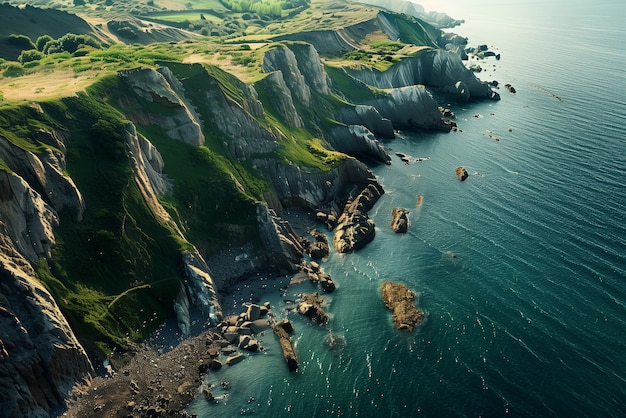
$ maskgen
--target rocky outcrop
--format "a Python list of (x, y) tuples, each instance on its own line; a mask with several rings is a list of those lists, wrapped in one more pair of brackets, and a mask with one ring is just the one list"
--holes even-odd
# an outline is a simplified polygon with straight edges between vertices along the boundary
[(326, 235), (319, 231), (315, 229), (309, 232), (312, 237), (313, 235), (314, 241), (307, 247), (307, 252), (311, 258), (316, 259), (321, 259), (329, 256), (329, 247)]
[(397, 329), (412, 331), (416, 325), (422, 322), (424, 318), (424, 313), (415, 307), (414, 302), (416, 294), (406, 286), (402, 284), (390, 282), (387, 281), (382, 284), (382, 296), (386, 307), (393, 312), (393, 320)]
[(405, 209), (401, 208), (392, 208), (392, 220), (390, 225), (391, 229), (398, 233), (406, 233), (408, 229), (408, 217), (409, 211)]
[(54, 228), (58, 226), (59, 220), (57, 213), (50, 205), (43, 200), (41, 195), (32, 189), (25, 180), (15, 173), (9, 173), (5, 171), (0, 171), (0, 217), (4, 224), (4, 232), (17, 253), (26, 258), (28, 262), (35, 263), (39, 258), (49, 256), (55, 243)]
[(406, 87), (398, 88), (391, 90), (385, 97), (372, 100), (368, 104), (376, 108), (383, 117), (392, 121), (394, 127), (400, 127), (443, 130), (449, 131), (450, 127), (444, 122), (438, 105), (428, 90), (422, 85), (411, 85)]
[(352, 156), (381, 163), (390, 164), (391, 159), (374, 135), (369, 129), (361, 125), (349, 125), (345, 126), (340, 126), (334, 129), (330, 134), (328, 139), (331, 146), (336, 150)]
[(146, 101), (158, 104), (170, 110), (170, 114), (165, 116), (139, 110), (131, 113), (130, 118), (143, 125), (154, 125), (161, 126), (169, 137), (194, 145), (203, 145), (205, 140), (199, 117), (185, 96), (182, 84), (176, 79), (168, 68), (162, 67), (157, 71), (145, 68), (140, 68), (132, 70), (123, 70), (118, 73), (121, 80), (132, 89), (134, 93)]
[(36, 278), (36, 274), (29, 263), (16, 251), (4, 217), (0, 221), (0, 410), (3, 416), (12, 417), (49, 417), (52, 410), (63, 407), (68, 394), (76, 385), (87, 383), (91, 378), (93, 368), (83, 348), (76, 338), (51, 295)]
[(348, 125), (362, 125), (379, 137), (387, 139), (393, 139), (395, 136), (393, 125), (390, 119), (384, 118), (374, 106), (362, 105), (356, 105), (353, 107), (346, 107), (341, 110), (341, 120)]
[(186, 289), (182, 287), (180, 291), (174, 302), (174, 311), (176, 315), (178, 326), (181, 332), (181, 335), (186, 338), (190, 335), (191, 326), (190, 313), (190, 304)]
[(324, 272), (323, 271), (318, 263), (314, 261), (309, 262), (304, 261), (298, 266), (302, 274), (303, 272), (310, 281), (312, 283), (315, 285), (320, 284), (324, 292), (327, 293), (333, 292), (336, 288), (335, 284), (330, 275)]
[(66, 148), (64, 142), (70, 135), (62, 131), (55, 131), (41, 130), (33, 134), (33, 139), (49, 146), (37, 154), (18, 147), (0, 135), (0, 157), (5, 163), (9, 169), (16, 173), (48, 203), (58, 212), (63, 211), (77, 221), (81, 221), (85, 209), (85, 205), (82, 195), (71, 178), (64, 173), (66, 168), (65, 155)]
[(291, 92), (285, 81), (282, 71), (273, 71), (257, 83), (258, 88), (264, 89), (273, 99), (271, 105), (287, 124), (289, 126), (296, 128), (302, 128), (304, 124), (296, 109)]
[(282, 205), (288, 207), (292, 206), (312, 210), (325, 206), (331, 202), (343, 200), (348, 193), (356, 186), (362, 188), (373, 181), (373, 174), (364, 164), (353, 158), (348, 158), (337, 167), (324, 172), (312, 171), (294, 164), (277, 164), (275, 159), (263, 159), (255, 160), (255, 167), (265, 173), (271, 182), (278, 199)]
[(311, 44), (302, 42), (288, 43), (287, 46), (294, 54), (298, 68), (305, 79), (309, 87), (314, 91), (321, 94), (326, 95), (330, 94), (328, 76), (325, 71), (317, 50)]
[(460, 181), (465, 181), (468, 177), (469, 175), (467, 171), (464, 167), (460, 166), (455, 168), (455, 173), (457, 177)]
[(196, 251), (183, 254), (183, 263), (187, 280), (188, 294), (191, 300), (191, 303), (200, 308), (208, 315), (209, 322), (213, 325), (217, 324), (223, 317), (217, 294), (217, 290), (214, 285), (214, 281), (210, 273), (210, 269), (200, 254)]
[(347, 253), (361, 248), (371, 241), (374, 237), (375, 233), (375, 227), (374, 222), (368, 217), (367, 213), (373, 206), (383, 193), (382, 188), (376, 184), (370, 184), (351, 202), (346, 205), (335, 229), (333, 241), (335, 250), (340, 253)]
[(297, 309), (298, 313), (309, 318), (314, 322), (320, 325), (324, 325), (329, 322), (330, 318), (323, 308), (322, 305), (324, 301), (322, 297), (317, 293), (312, 293), (310, 294), (302, 294)]
[[(309, 106), (311, 98), (311, 92), (304, 76), (300, 70), (295, 54), (285, 45), (277, 44), (265, 53), (262, 65), (263, 71), (267, 73), (280, 72), (287, 88), (285, 91), (289, 93), (294, 100), (305, 106)], [(316, 67), (321, 65), (318, 60), (315, 64)], [(311, 77), (315, 72), (314, 68)]]
[(273, 328), (273, 332), (279, 339), (284, 358), (289, 370), (292, 371), (296, 371), (298, 367), (298, 360), (293, 346), (290, 339), (290, 334), (293, 333), (293, 325), (287, 320), (283, 320), (276, 323)]
[(285, 269), (292, 272), (296, 270), (295, 263), (300, 260), (305, 251), (301, 238), (296, 233), (288, 222), (277, 216), (276, 213), (265, 204), (257, 204), (257, 220), (262, 243), (267, 260), (267, 266), (274, 270)]

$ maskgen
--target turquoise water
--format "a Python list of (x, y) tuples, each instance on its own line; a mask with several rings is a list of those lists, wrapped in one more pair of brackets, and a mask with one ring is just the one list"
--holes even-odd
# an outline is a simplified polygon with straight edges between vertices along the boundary
[[(622, 1), (571, 2), (499, 1), (440, 1), (438, 9), (468, 22), (454, 31), (470, 38), (470, 45), (486, 43), (503, 54), (501, 61), (485, 60), (480, 77), (514, 85), (516, 95), (501, 89), (502, 101), (452, 105), (462, 132), (405, 134), (386, 145), (391, 151), (431, 159), (404, 166), (397, 158), (392, 165), (373, 168), (387, 192), (370, 213), (377, 225), (376, 239), (363, 250), (343, 257), (333, 254), (324, 265), (340, 288), (326, 299), (332, 322), (324, 329), (288, 312), (287, 300), (314, 289), (307, 284), (291, 289), (286, 299), (277, 294), (267, 299), (294, 322), (296, 347), (301, 365), (299, 372), (289, 374), (272, 333), (261, 337), (267, 350), (208, 377), (211, 384), (229, 380), (228, 396), (211, 405), (199, 398), (189, 411), (202, 416), (318, 417), (497, 416), (626, 416), (626, 135), (622, 126), (626, 113), (626, 53), (626, 4)], [(418, 306), (428, 314), (425, 323), (412, 333), (396, 331), (380, 297), (380, 284), (387, 279), (405, 283), (419, 294)], [(409, 233), (402, 236), (388, 229), (393, 206), (411, 209)], [(323, 342), (329, 330), (345, 338), (344, 350), (332, 350)], [(466, 166), (471, 176), (461, 184), (453, 173), (457, 165)], [(416, 207), (416, 195), (424, 195), (422, 207)]]

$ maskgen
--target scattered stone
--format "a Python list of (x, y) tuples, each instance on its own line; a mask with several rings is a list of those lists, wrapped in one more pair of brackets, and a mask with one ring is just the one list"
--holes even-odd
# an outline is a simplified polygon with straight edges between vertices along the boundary
[(399, 157), (401, 161), (405, 163), (407, 166), (410, 162), (410, 161), (407, 155), (403, 153), (398, 152), (394, 153)]
[(420, 323), (424, 317), (424, 313), (415, 307), (414, 302), (416, 294), (406, 286), (402, 284), (390, 282), (384, 282), (382, 285), (382, 294), (383, 300), (387, 308), (393, 312), (393, 320), (397, 329), (403, 329), (412, 331), (416, 325)]
[(277, 327), (284, 329), (287, 334), (290, 334), (294, 332), (293, 324), (288, 320), (285, 319), (280, 321), (275, 324), (274, 329)]
[(408, 218), (407, 216), (409, 212), (408, 210), (401, 208), (392, 208), (392, 219), (390, 227), (397, 233), (406, 233), (408, 229)]
[(461, 181), (463, 181), (467, 179), (469, 175), (467, 171), (464, 167), (460, 166), (455, 169), (457, 178)]
[(330, 252), (328, 243), (324, 242), (316, 241), (310, 245), (308, 249), (309, 256), (316, 259), (320, 259), (328, 257)]
[(248, 307), (246, 314), (246, 317), (248, 321), (254, 321), (260, 318), (261, 314), (260, 306), (259, 306), (255, 304), (250, 304)]
[(244, 355), (240, 353), (237, 353), (227, 357), (226, 362), (229, 366), (236, 364), (242, 361), (245, 357)]
[(505, 88), (510, 92), (512, 93), (516, 93), (516, 89), (510, 84), (505, 84)]
[(222, 368), (223, 366), (222, 362), (216, 359), (212, 359), (209, 363), (208, 366), (209, 370), (214, 371), (216, 371)]
[(373, 221), (368, 217), (367, 213), (374, 205), (385, 191), (376, 183), (371, 183), (352, 201), (345, 206), (335, 231), (333, 243), (337, 252), (342, 253), (347, 253), (361, 248), (371, 241), (374, 237), (375, 233), (375, 226)]
[(215, 399), (215, 397), (211, 391), (207, 388), (204, 388), (202, 392), (205, 397), (205, 398), (207, 401), (211, 401)]
[(325, 293), (329, 293), (333, 292), (336, 288), (335, 284), (330, 275), (324, 273), (320, 273), (318, 276), (322, 289)]
[(203, 359), (200, 359), (198, 365), (198, 370), (199, 374), (206, 374), (206, 373), (208, 370), (208, 364), (204, 363)]

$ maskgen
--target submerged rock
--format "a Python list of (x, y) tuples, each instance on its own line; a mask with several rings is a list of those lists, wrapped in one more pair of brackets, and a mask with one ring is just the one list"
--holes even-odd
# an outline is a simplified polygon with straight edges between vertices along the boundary
[(387, 308), (393, 312), (393, 320), (397, 329), (403, 329), (412, 331), (414, 327), (422, 321), (425, 313), (415, 308), (414, 301), (416, 294), (406, 286), (402, 284), (390, 282), (384, 282), (382, 285), (382, 294), (383, 300)]

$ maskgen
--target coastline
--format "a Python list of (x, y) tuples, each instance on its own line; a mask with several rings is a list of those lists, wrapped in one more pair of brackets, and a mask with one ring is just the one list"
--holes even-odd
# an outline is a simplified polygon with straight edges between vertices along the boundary
[[(207, 320), (197, 308), (190, 310), (191, 324), (190, 337), (183, 337), (174, 317), (166, 321), (145, 341), (137, 345), (132, 352), (130, 361), (111, 375), (100, 374), (93, 378), (89, 387), (76, 387), (69, 401), (67, 409), (61, 416), (65, 418), (97, 417), (127, 417), (134, 413), (145, 414), (158, 414), (182, 418), (190, 417), (186, 410), (196, 397), (201, 395), (206, 387), (205, 378), (198, 370), (199, 364), (208, 363), (207, 340), (220, 333), (216, 327), (209, 327)], [(248, 303), (262, 304), (265, 296), (284, 292), (296, 274), (255, 273), (238, 279), (224, 289), (219, 289), (220, 301), (225, 317), (239, 315)], [(306, 236), (315, 223), (305, 211), (297, 210), (285, 210), (282, 217), (289, 222), (298, 235)], [(239, 254), (245, 248), (231, 248), (213, 258), (211, 267), (219, 271), (225, 271), (232, 267), (234, 253)]]

